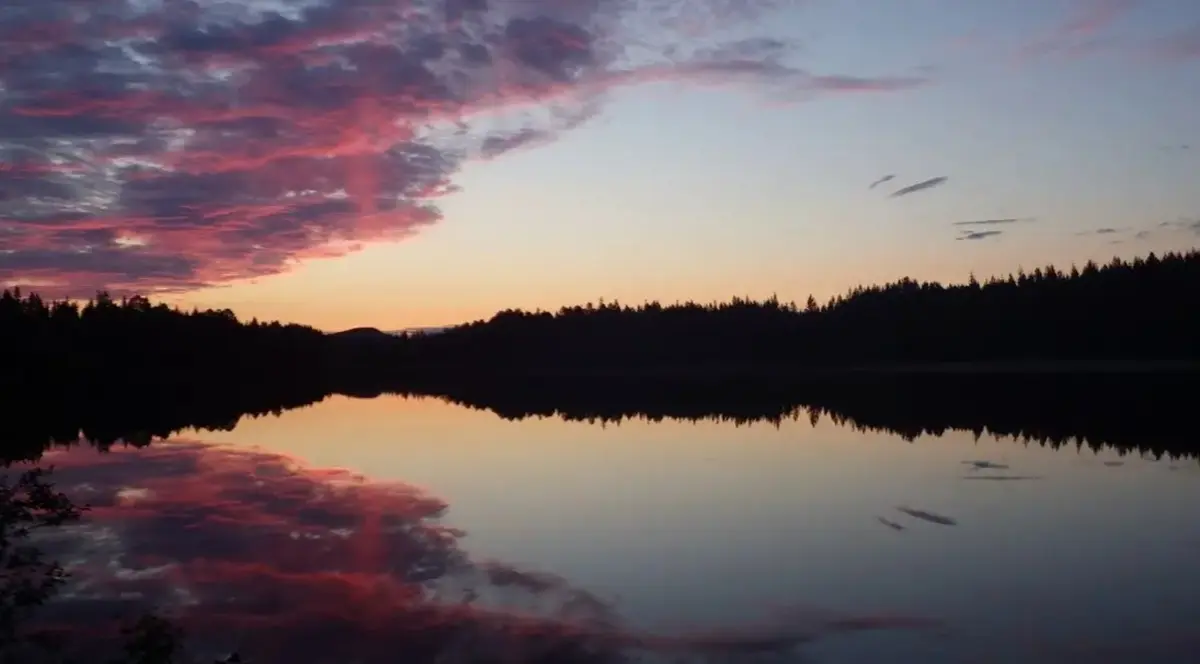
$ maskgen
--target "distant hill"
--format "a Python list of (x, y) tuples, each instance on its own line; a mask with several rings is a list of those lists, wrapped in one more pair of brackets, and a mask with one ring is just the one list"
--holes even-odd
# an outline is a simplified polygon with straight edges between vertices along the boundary
[(390, 339), (393, 335), (382, 331), (373, 327), (359, 327), (331, 333), (328, 336), (340, 339), (359, 341), (370, 341)]
[(398, 330), (383, 331), (373, 327), (358, 327), (328, 334), (328, 336), (339, 339), (364, 342), (388, 340), (407, 334), (412, 335), (429, 335), (441, 333), (452, 326), (438, 326), (436, 327), (417, 327)]
[(407, 328), (399, 330), (387, 331), (386, 334), (397, 336), (407, 334), (435, 334), (440, 333), (450, 328), (452, 326), (434, 326), (430, 327), (419, 327)]

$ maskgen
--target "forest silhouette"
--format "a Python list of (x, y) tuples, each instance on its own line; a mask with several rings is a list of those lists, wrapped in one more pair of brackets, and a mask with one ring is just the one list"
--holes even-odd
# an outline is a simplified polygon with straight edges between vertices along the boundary
[(248, 394), (318, 386), (328, 377), (319, 359), (327, 353), (328, 337), (314, 328), (293, 324), (241, 322), (230, 309), (181, 311), (139, 296), (115, 301), (103, 292), (84, 304), (66, 300), (47, 302), (35, 293), (26, 295), (15, 289), (0, 293), (0, 342), (9, 350), (6, 370), (0, 384), (14, 393), (79, 395), (117, 391), (192, 392), (200, 395), (213, 386)]
[(8, 351), (0, 387), (8, 412), (1, 425), (5, 458), (36, 458), (50, 441), (70, 444), (84, 438), (103, 447), (118, 441), (141, 444), (186, 427), (229, 429), (244, 415), (260, 415), (314, 403), (331, 394), (373, 396), (384, 392), (436, 396), (510, 417), (555, 414), (570, 418), (612, 420), (630, 416), (780, 420), (804, 408), (909, 437), (950, 428), (999, 433), (1057, 444), (1086, 441), (1088, 445), (1188, 455), (1200, 450), (1185, 415), (1200, 375), (1193, 363), (1200, 359), (1200, 251), (1060, 270), (1050, 267), (1001, 279), (947, 286), (904, 279), (884, 286), (857, 288), (822, 305), (736, 299), (726, 303), (624, 306), (614, 303), (565, 308), (556, 313), (510, 311), (434, 334), (390, 335), (368, 328), (328, 334), (304, 325), (240, 321), (230, 310), (182, 311), (138, 297), (116, 301), (102, 293), (86, 303), (46, 300), (14, 290), (0, 293), (0, 342)]
[(1200, 250), (1182, 254), (1150, 255), (1126, 261), (1116, 258), (1103, 267), (1091, 262), (1064, 270), (1049, 266), (1000, 278), (949, 285), (904, 279), (880, 286), (858, 287), (821, 305), (811, 296), (803, 307), (773, 297), (763, 301), (744, 298), (713, 304), (684, 303), (664, 305), (653, 301), (633, 308), (614, 302), (562, 308), (558, 312), (505, 310), (486, 320), (450, 328), (439, 334), (409, 336), (403, 352), (405, 372), (430, 375), (495, 373), (550, 374), (642, 373), (771, 375), (805, 370), (924, 365), (935, 363), (1088, 362), (1200, 359)]
[(803, 371), (878, 368), (894, 370), (955, 363), (969, 370), (1015, 365), (1133, 361), (1188, 362), (1200, 360), (1200, 251), (1183, 252), (1062, 270), (1049, 266), (1000, 278), (949, 285), (904, 279), (880, 286), (857, 287), (820, 305), (811, 296), (804, 306), (768, 299), (738, 298), (715, 304), (649, 302), (633, 308), (614, 302), (565, 307), (556, 312), (511, 310), (431, 334), (386, 334), (367, 327), (328, 335), (305, 325), (240, 321), (230, 309), (182, 311), (138, 297), (115, 301), (103, 292), (88, 302), (52, 301), (16, 290), (0, 293), (0, 342), (10, 351), (0, 386), (15, 394), (105, 394), (117, 391), (188, 396), (219, 390), (249, 395), (288, 394), (293, 397), (415, 387), (428, 380), (442, 381), (501, 373), (534, 375), (661, 374), (706, 378), (743, 375), (764, 379)]

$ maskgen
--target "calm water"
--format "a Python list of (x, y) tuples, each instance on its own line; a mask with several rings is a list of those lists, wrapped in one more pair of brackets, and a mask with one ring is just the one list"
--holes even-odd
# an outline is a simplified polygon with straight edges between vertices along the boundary
[[(852, 615), (884, 623), (897, 616), (940, 619), (943, 630), (857, 632), (826, 637), (795, 651), (813, 662), (1200, 662), (1200, 464), (1030, 445), (960, 432), (912, 441), (801, 417), (780, 425), (636, 420), (605, 426), (546, 418), (512, 421), (432, 400), (336, 398), (277, 417), (243, 420), (232, 432), (184, 432), (142, 450), (118, 449), (103, 455), (86, 447), (49, 453), (59, 487), (94, 508), (73, 536), (84, 536), (85, 548), (61, 546), (77, 579), (65, 597), (77, 602), (153, 600), (197, 615), (225, 618), (222, 646), (248, 649), (269, 621), (238, 621), (238, 611), (281, 617), (270, 629), (355, 617), (388, 635), (388, 615), (377, 606), (405, 601), (378, 589), (379, 572), (434, 581), (433, 602), (458, 602), (470, 582), (446, 580), (452, 554), (558, 576), (559, 581), (517, 584), (526, 592), (483, 591), (481, 606), (556, 617), (580, 590), (609, 605), (626, 631), (693, 635), (716, 629), (746, 634), (795, 634), (821, 615)], [(929, 522), (897, 510), (903, 506), (951, 518), (954, 525)], [(982, 470), (966, 462), (980, 460), (1008, 467)], [(428, 550), (414, 551), (417, 523)], [(456, 545), (442, 525), (463, 532)], [(301, 638), (283, 631), (270, 638)]]

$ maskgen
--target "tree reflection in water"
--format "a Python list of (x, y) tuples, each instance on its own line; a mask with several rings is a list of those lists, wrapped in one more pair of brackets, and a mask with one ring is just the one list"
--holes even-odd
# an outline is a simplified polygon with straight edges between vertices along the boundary
[(406, 662), (620, 662), (648, 650), (703, 659), (731, 654), (780, 656), (827, 633), (869, 629), (928, 628), (935, 622), (905, 617), (790, 616), (740, 631), (672, 636), (642, 634), (626, 629), (608, 603), (556, 576), (518, 569), (499, 562), (475, 561), (459, 547), (462, 533), (439, 523), (447, 503), (405, 484), (369, 482), (344, 470), (310, 469), (282, 455), (233, 449), (196, 442), (174, 442), (137, 450), (119, 448), (101, 455), (80, 450), (48, 453), (40, 463), (55, 465), (53, 480), (64, 493), (91, 507), (85, 518), (33, 536), (48, 558), (59, 560), (69, 575), (55, 599), (42, 608), (28, 629), (70, 635), (65, 641), (89, 660), (113, 647), (114, 635), (148, 609), (158, 611), (185, 632), (189, 651), (206, 663), (235, 651), (248, 662), (392, 662), (399, 656)]

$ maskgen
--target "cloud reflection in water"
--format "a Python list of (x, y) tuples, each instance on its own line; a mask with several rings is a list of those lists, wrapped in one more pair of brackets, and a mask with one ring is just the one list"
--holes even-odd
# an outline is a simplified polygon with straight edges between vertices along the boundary
[(190, 646), (213, 656), (237, 650), (251, 662), (384, 662), (404, 653), (404, 661), (617, 662), (631, 649), (684, 653), (701, 657), (737, 652), (788, 651), (828, 633), (864, 629), (927, 628), (934, 623), (906, 617), (791, 616), (741, 630), (674, 636), (640, 634), (623, 629), (612, 607), (594, 595), (552, 575), (518, 569), (502, 563), (473, 560), (459, 547), (463, 533), (440, 523), (448, 504), (410, 485), (367, 481), (345, 470), (308, 468), (285, 456), (193, 442), (175, 442), (137, 450), (120, 449), (104, 454), (78, 451), (48, 454), (42, 463), (54, 465), (56, 486), (93, 508), (80, 525), (64, 528), (42, 544), (72, 572), (72, 581), (43, 615), (49, 623), (69, 627), (83, 645), (116, 634), (118, 624), (154, 606), (185, 628)]

